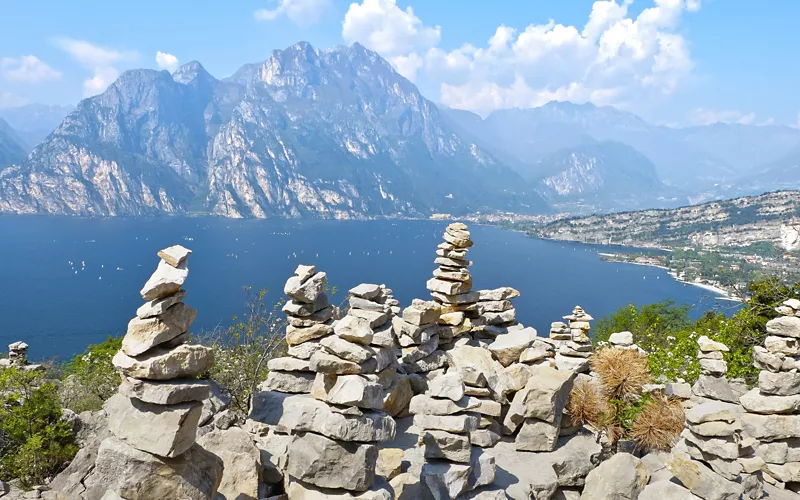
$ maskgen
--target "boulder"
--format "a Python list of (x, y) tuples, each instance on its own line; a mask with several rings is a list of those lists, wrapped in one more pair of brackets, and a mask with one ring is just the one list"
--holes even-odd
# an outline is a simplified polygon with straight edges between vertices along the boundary
[(546, 366), (534, 367), (531, 377), (525, 387), (516, 393), (505, 418), (504, 425), (509, 428), (514, 428), (527, 418), (533, 418), (555, 424), (559, 418), (567, 402), (576, 373), (569, 371), (560, 371)]
[(422, 430), (419, 435), (418, 444), (424, 447), (424, 457), (427, 459), (444, 459), (455, 462), (469, 463), (471, 456), (471, 449), (469, 435), (463, 434), (454, 434), (449, 432), (437, 430)]
[(368, 345), (373, 341), (373, 331), (368, 320), (363, 318), (348, 314), (343, 318), (335, 323), (333, 330), (335, 334), (343, 339), (357, 344)]
[(119, 350), (112, 360), (113, 365), (129, 377), (140, 379), (165, 380), (180, 378), (191, 378), (196, 377), (206, 371), (213, 365), (214, 358), (213, 349), (199, 345), (183, 344), (169, 350), (156, 347), (141, 355), (134, 357), (130, 356)]
[(758, 384), (761, 393), (765, 395), (786, 396), (800, 395), (800, 373), (796, 372), (781, 372), (775, 373), (767, 371), (761, 371), (759, 374)]
[(695, 495), (705, 500), (738, 500), (743, 492), (741, 485), (726, 480), (698, 461), (692, 460), (687, 457), (676, 454), (667, 463), (667, 468), (680, 482), (683, 486), (687, 488)]
[(324, 289), (327, 284), (326, 273), (322, 272), (318, 272), (305, 280), (298, 276), (293, 276), (288, 279), (284, 288), (284, 293), (296, 301), (303, 303), (314, 303), (321, 293), (323, 293)]
[(247, 432), (237, 427), (232, 427), (226, 430), (215, 429), (199, 438), (197, 443), (204, 449), (220, 458), (223, 463), (223, 469), (222, 480), (218, 489), (218, 496), (229, 500), (242, 499), (259, 499), (259, 485), (262, 481), (261, 472), (263, 468), (261, 461), (261, 453), (255, 445)]
[(100, 500), (109, 491), (117, 493), (120, 497), (130, 499), (157, 499), (178, 498), (192, 500), (206, 500), (214, 498), (223, 475), (223, 463), (221, 459), (197, 445), (192, 445), (182, 456), (175, 458), (162, 458), (139, 450), (114, 437), (104, 439), (99, 448), (95, 465), (91, 472), (83, 481), (86, 489), (82, 497), (87, 500)]
[(613, 333), (609, 336), (609, 342), (614, 345), (624, 346), (628, 346), (633, 344), (633, 336), (631, 332), (626, 331)]
[(800, 436), (800, 415), (763, 415), (748, 413), (741, 415), (741, 420), (744, 432), (749, 436), (762, 441), (771, 441), (781, 439), (789, 439)]
[(756, 387), (743, 395), (740, 399), (741, 404), (748, 412), (764, 414), (788, 414), (800, 412), (800, 395), (784, 396), (778, 396), (762, 395)]
[(581, 499), (588, 500), (635, 500), (646, 487), (650, 478), (650, 473), (641, 460), (628, 453), (617, 453), (608, 460), (602, 463), (587, 475)]
[(534, 367), (520, 363), (514, 363), (505, 368), (503, 373), (510, 389), (514, 392), (518, 391), (524, 388), (532, 376), (537, 371)]
[(462, 379), (459, 373), (455, 372), (438, 377), (428, 383), (428, 394), (433, 397), (449, 399), (453, 401), (459, 401), (464, 395), (464, 391), (465, 387)]
[(169, 308), (182, 301), (186, 294), (185, 290), (179, 290), (179, 291), (171, 295), (161, 298), (152, 300), (147, 302), (138, 308), (136, 314), (138, 318), (144, 319), (158, 316), (165, 313)]
[(312, 386), (311, 394), (316, 398), (327, 403), (371, 409), (382, 409), (384, 405), (383, 400), (383, 390), (380, 384), (369, 381), (365, 378), (358, 375), (334, 375), (323, 373), (317, 373), (316, 378)]
[(531, 347), (538, 337), (535, 329), (531, 328), (525, 328), (504, 335), (498, 336), (496, 340), (489, 345), (488, 348), (499, 362), (504, 366), (508, 366), (513, 363), (518, 362), (520, 358), (520, 354), (529, 347)]
[(522, 451), (528, 451), (547, 452), (555, 450), (559, 436), (560, 426), (560, 419), (554, 423), (550, 423), (533, 418), (529, 418), (524, 420), (515, 440), (516, 449)]
[(389, 480), (390, 480), (402, 473), (402, 465), (404, 457), (404, 450), (397, 448), (384, 448), (379, 450), (378, 455), (378, 459), (376, 465), (376, 474)]
[(249, 418), (261, 423), (273, 426), (279, 426), (295, 432), (312, 432), (342, 441), (373, 442), (394, 440), (396, 427), (394, 420), (383, 413), (371, 411), (355, 411), (351, 414), (343, 413), (308, 395), (292, 395), (265, 391), (254, 394), (252, 401)]
[(298, 433), (290, 447), (287, 471), (290, 476), (301, 481), (325, 488), (340, 488), (352, 491), (367, 491), (375, 479), (375, 466), (379, 452), (375, 445), (343, 442), (334, 440), (314, 433)]
[(202, 402), (190, 402), (171, 405), (156, 405), (128, 398), (118, 393), (105, 402), (104, 408), (108, 416), (109, 429), (117, 437), (137, 449), (163, 457), (176, 457), (190, 448), (194, 443), (198, 424), (202, 411)]
[(188, 276), (188, 269), (185, 262), (177, 267), (173, 267), (163, 260), (161, 260), (158, 265), (156, 270), (151, 276), (145, 284), (140, 293), (143, 299), (149, 301), (166, 297), (175, 294), (180, 290)]
[(384, 391), (383, 400), (383, 411), (391, 416), (396, 416), (409, 406), (410, 401), (414, 395), (409, 377), (401, 374), (393, 381), (389, 388)]
[(447, 500), (454, 499), (458, 497), (469, 490), (469, 485), (471, 469), (470, 465), (466, 464), (460, 464), (443, 461), (431, 461), (423, 464), (422, 469), (421, 481), (428, 490), (435, 500)]
[(792, 356), (800, 355), (800, 339), (787, 337), (773, 336), (767, 336), (764, 340), (764, 347), (771, 353)]
[(163, 381), (150, 381), (134, 379), (129, 377), (124, 377), (119, 388), (119, 393), (128, 398), (135, 398), (144, 402), (156, 404), (167, 405), (193, 401), (202, 401), (210, 396), (210, 385), (208, 381), (193, 379), (175, 379)]
[(738, 402), (739, 396), (733, 390), (728, 380), (723, 377), (718, 377), (707, 375), (700, 375), (692, 388), (693, 394), (697, 396), (716, 400), (734, 403)]
[(276, 391), (284, 393), (309, 393), (313, 385), (316, 375), (315, 373), (308, 371), (304, 372), (294, 371), (289, 372), (279, 371), (270, 371), (267, 376), (267, 380), (258, 387), (265, 391)]
[(786, 337), (800, 338), (800, 317), (792, 316), (782, 316), (773, 319), (768, 322), (766, 326), (767, 332), (770, 335)]

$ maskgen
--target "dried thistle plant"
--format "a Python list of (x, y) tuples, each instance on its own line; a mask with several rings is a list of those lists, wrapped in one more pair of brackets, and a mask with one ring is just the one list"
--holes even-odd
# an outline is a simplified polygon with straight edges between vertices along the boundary
[(592, 370), (598, 374), (606, 397), (610, 400), (628, 401), (639, 396), (642, 391), (643, 386), (651, 381), (651, 377), (648, 367), (648, 357), (635, 350), (610, 347), (602, 349), (594, 353), (590, 361)]

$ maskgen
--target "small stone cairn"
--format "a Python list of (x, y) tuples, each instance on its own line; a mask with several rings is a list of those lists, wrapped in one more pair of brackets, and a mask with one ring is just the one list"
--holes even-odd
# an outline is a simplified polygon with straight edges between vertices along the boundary
[[(702, 498), (761, 498), (763, 493), (760, 471), (764, 464), (763, 460), (753, 454), (758, 441), (742, 432), (742, 407), (735, 403), (713, 398), (706, 395), (701, 401), (685, 411), (686, 427), (673, 450), (673, 455), (667, 465), (668, 469), (694, 494)], [(728, 368), (722, 353), (730, 351), (726, 345), (702, 335), (698, 340), (699, 349), (698, 356), (700, 362), (702, 377), (724, 378)]]
[[(422, 467), (422, 483), (436, 500), (454, 499), (493, 482), (496, 468), (494, 458), (483, 454), (481, 448), (472, 448), (471, 433), (478, 430), (482, 416), (480, 412), (484, 403), (477, 398), (466, 395), (466, 388), (460, 372), (452, 370), (430, 381), (426, 393), (413, 396), (410, 405), (410, 412), (414, 415), (413, 424), (420, 429), (418, 445), (422, 447), (425, 462)], [(497, 404), (498, 416), (500, 408)]]
[(320, 339), (329, 336), (333, 333), (334, 306), (330, 305), (325, 289), (327, 284), (326, 273), (316, 271), (315, 266), (299, 265), (284, 287), (284, 293), (290, 298), (281, 310), (287, 315), (286, 340), (288, 347), (287, 356), (271, 359), (268, 363), (269, 372), (267, 380), (260, 386), (262, 390), (290, 393), (310, 393), (315, 376), (310, 363), (311, 356), (321, 350)]
[(414, 393), (418, 394), (426, 392), (428, 381), (444, 374), (444, 368), (447, 364), (447, 357), (445, 353), (440, 347), (440, 328), (438, 324), (440, 317), (441, 308), (440, 304), (434, 301), (424, 301), (420, 299), (414, 299), (411, 305), (402, 310), (401, 316), (392, 318), (393, 331), (401, 348), (399, 358), (401, 371), (406, 374)]
[(447, 226), (443, 235), (444, 241), (438, 245), (436, 252), (437, 257), (434, 261), (439, 267), (433, 271), (433, 277), (427, 283), (427, 287), (436, 303), (440, 305), (439, 323), (443, 326), (439, 330), (439, 342), (444, 346), (472, 330), (472, 319), (478, 316), (477, 304), (481, 295), (472, 289), (472, 278), (468, 268), (473, 263), (466, 258), (468, 249), (473, 245), (467, 226), (462, 223), (452, 223)]
[[(335, 323), (332, 333), (319, 339), (320, 348), (310, 356), (309, 364), (314, 376), (311, 393), (314, 399), (323, 403), (325, 407), (313, 412), (320, 416), (341, 414), (338, 424), (333, 417), (315, 423), (310, 412), (305, 421), (297, 420), (290, 425), (296, 432), (289, 449), (287, 472), (290, 477), (287, 493), (289, 498), (306, 498), (314, 494), (340, 498), (391, 498), (386, 483), (375, 483), (375, 473), (378, 456), (378, 442), (394, 440), (395, 426), (393, 419), (383, 412), (385, 392), (396, 379), (396, 361), (391, 324), (392, 308), (384, 302), (389, 294), (379, 285), (362, 284), (350, 290), (350, 308), (347, 315)], [(363, 497), (358, 494), (367, 491), (371, 492)]]
[(741, 418), (745, 433), (760, 441), (755, 454), (765, 462), (763, 473), (764, 480), (777, 486), (800, 492), (800, 300), (789, 299), (776, 309), (781, 316), (767, 322), (767, 335), (764, 345), (754, 347), (754, 365), (760, 369), (758, 386), (742, 396), (740, 401), (746, 412)]
[(471, 320), (472, 324), (472, 336), (482, 345), (487, 344), (500, 335), (505, 334), (524, 327), (516, 321), (516, 311), (511, 300), (520, 296), (519, 290), (509, 287), (502, 287), (491, 290), (479, 290), (476, 308), (478, 316)]
[(727, 365), (723, 360), (722, 352), (728, 352), (727, 346), (714, 341), (705, 336), (701, 336), (697, 341), (699, 346), (698, 356), (701, 367), (701, 375), (692, 387), (692, 399), (696, 404), (708, 401), (722, 401), (738, 405), (740, 396), (746, 392), (746, 386), (738, 381), (726, 379)]
[(8, 345), (8, 357), (4, 359), (0, 359), (0, 368), (14, 367), (29, 370), (34, 370), (43, 369), (43, 366), (39, 364), (29, 364), (27, 358), (28, 344), (22, 341), (17, 341)]
[(555, 362), (558, 370), (569, 370), (579, 373), (587, 373), (590, 369), (589, 359), (593, 350), (592, 344), (589, 334), (591, 327), (590, 322), (594, 318), (586, 313), (581, 306), (575, 306), (571, 314), (563, 317), (570, 324), (566, 325), (562, 322), (554, 322), (551, 326), (550, 339), (555, 343), (556, 349)]
[[(104, 406), (112, 436), (99, 446), (96, 469), (116, 465), (117, 486), (122, 491), (141, 482), (146, 492), (148, 479), (127, 476), (124, 463), (147, 462), (157, 463), (166, 461), (172, 469), (182, 471), (174, 474), (175, 491), (182, 491), (186, 498), (212, 498), (222, 476), (222, 463), (217, 457), (211, 458), (195, 442), (203, 401), (210, 396), (209, 382), (195, 378), (213, 365), (213, 351), (205, 346), (188, 344), (189, 330), (197, 311), (181, 302), (187, 293), (181, 288), (188, 275), (187, 259), (191, 251), (176, 244), (157, 253), (161, 259), (156, 270), (140, 292), (146, 303), (139, 308), (130, 322), (120, 350), (113, 358), (113, 365), (124, 375), (119, 390)], [(86, 480), (87, 489), (91, 490), (91, 477)]]

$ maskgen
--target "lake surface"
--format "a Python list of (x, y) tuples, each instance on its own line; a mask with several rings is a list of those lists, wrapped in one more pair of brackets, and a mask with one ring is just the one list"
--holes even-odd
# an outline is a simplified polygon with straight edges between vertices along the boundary
[[(405, 307), (415, 297), (430, 298), (424, 286), (434, 267), (434, 252), (447, 223), (439, 221), (327, 221), (241, 220), (198, 218), (85, 219), (81, 218), (0, 216), (0, 350), (18, 339), (29, 343), (31, 359), (56, 358), (64, 360), (111, 335), (121, 335), (142, 301), (138, 292), (158, 263), (157, 250), (178, 243), (192, 249), (186, 303), (199, 310), (192, 332), (230, 324), (234, 315), (243, 313), (245, 300), (244, 286), (270, 289), (267, 299), (271, 304), (282, 298), (282, 285), (298, 264), (313, 264), (328, 274), (329, 283), (340, 290), (332, 301), (339, 304), (346, 296), (346, 290), (360, 283), (386, 283)], [(515, 303), (518, 319), (546, 336), (551, 322), (570, 312), (578, 303), (597, 319), (629, 303), (646, 304), (670, 298), (679, 303), (694, 305), (695, 315), (721, 305), (708, 291), (676, 282), (662, 269), (601, 261), (597, 253), (602, 247), (530, 239), (519, 233), (470, 224), (475, 245), (470, 251), (474, 289), (512, 286), (522, 293)]]

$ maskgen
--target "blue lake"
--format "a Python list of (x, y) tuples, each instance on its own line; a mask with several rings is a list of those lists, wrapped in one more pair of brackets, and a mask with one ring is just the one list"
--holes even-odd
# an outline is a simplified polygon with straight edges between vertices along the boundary
[[(298, 264), (313, 264), (328, 274), (329, 282), (340, 290), (333, 302), (344, 300), (348, 288), (363, 282), (386, 283), (405, 307), (414, 297), (429, 298), (424, 284), (434, 270), (434, 253), (446, 223), (439, 221), (328, 221), (236, 220), (209, 218), (85, 219), (81, 218), (0, 216), (0, 349), (17, 340), (28, 342), (32, 359), (53, 358), (66, 359), (111, 335), (120, 335), (142, 301), (138, 292), (158, 263), (157, 250), (178, 243), (192, 249), (186, 302), (199, 310), (193, 332), (230, 324), (234, 315), (243, 313), (245, 298), (243, 286), (269, 289), (268, 302), (282, 299), (282, 285)], [(474, 247), (470, 250), (474, 289), (514, 286), (522, 293), (515, 301), (519, 320), (546, 335), (551, 322), (570, 312), (578, 303), (597, 319), (629, 303), (646, 304), (669, 298), (693, 306), (695, 315), (716, 307), (731, 307), (705, 290), (675, 282), (663, 269), (600, 261), (600, 247), (529, 239), (520, 233), (471, 224)]]

